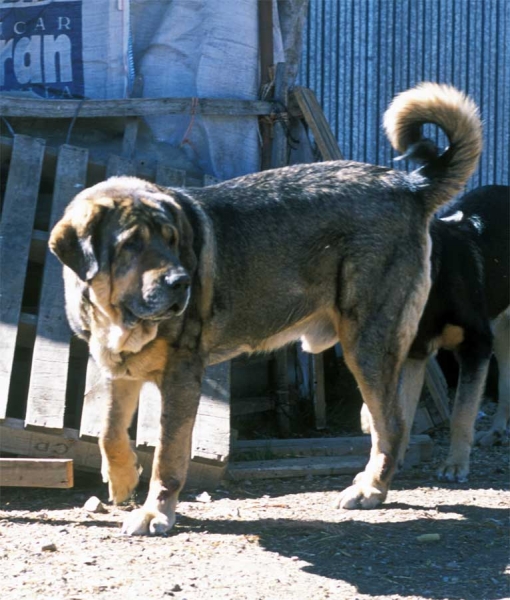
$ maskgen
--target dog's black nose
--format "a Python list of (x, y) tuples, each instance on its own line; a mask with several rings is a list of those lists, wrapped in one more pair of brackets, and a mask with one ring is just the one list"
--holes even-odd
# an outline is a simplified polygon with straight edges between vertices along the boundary
[(173, 274), (165, 277), (165, 282), (170, 288), (172, 290), (177, 292), (180, 291), (182, 292), (187, 290), (190, 286), (190, 277), (184, 273), (179, 274)]

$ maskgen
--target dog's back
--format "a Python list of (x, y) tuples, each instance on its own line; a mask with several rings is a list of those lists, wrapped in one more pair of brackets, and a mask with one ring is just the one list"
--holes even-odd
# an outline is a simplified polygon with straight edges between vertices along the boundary
[(444, 215), (447, 219), (461, 211), (463, 221), (467, 221), (473, 229), (477, 247), (483, 262), (483, 284), (488, 315), (490, 319), (494, 319), (510, 305), (510, 187), (502, 185), (489, 185), (480, 187), (468, 193), (452, 205)]

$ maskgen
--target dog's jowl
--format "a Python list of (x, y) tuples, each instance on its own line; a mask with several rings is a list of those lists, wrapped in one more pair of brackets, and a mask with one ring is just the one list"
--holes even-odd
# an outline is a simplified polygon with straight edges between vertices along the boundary
[[(407, 157), (422, 162), (421, 168), (409, 174), (372, 165), (343, 161), (294, 166), (250, 175), (201, 189), (166, 189), (135, 178), (116, 177), (83, 191), (74, 199), (51, 234), (50, 247), (64, 265), (67, 313), (74, 331), (89, 342), (91, 354), (113, 385), (100, 440), (104, 473), (113, 502), (123, 502), (138, 484), (136, 458), (130, 449), (127, 430), (136, 409), (141, 384), (150, 379), (160, 387), (162, 398), (161, 423), (148, 496), (142, 508), (132, 512), (123, 526), (127, 534), (164, 533), (172, 527), (179, 492), (185, 481), (190, 456), (191, 438), (205, 367), (245, 352), (269, 351), (299, 339), (307, 351), (319, 352), (341, 341), (348, 365), (358, 382), (373, 422), (372, 453), (366, 468), (339, 497), (341, 508), (374, 508), (384, 500), (409, 430), (396, 394), (400, 371), (414, 337), (431, 284), (429, 222), (434, 212), (462, 188), (477, 164), (481, 148), (481, 127), (476, 106), (456, 89), (434, 84), (423, 84), (396, 97), (383, 120), (392, 145)], [(422, 123), (435, 123), (447, 133), (450, 145), (442, 155), (421, 133)]]

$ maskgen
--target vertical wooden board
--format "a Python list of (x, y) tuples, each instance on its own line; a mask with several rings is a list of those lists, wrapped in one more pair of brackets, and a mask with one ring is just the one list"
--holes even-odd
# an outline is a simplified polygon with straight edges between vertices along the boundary
[(113, 176), (128, 175), (136, 175), (136, 166), (134, 162), (130, 159), (126, 158), (116, 155), (111, 155), (108, 159), (106, 169), (106, 177), (108, 178)]
[(186, 184), (186, 172), (183, 170), (174, 169), (169, 166), (162, 163), (158, 163), (156, 171), (156, 183), (163, 186), (172, 187), (184, 187)]
[(94, 438), (98, 438), (100, 434), (103, 409), (111, 393), (111, 381), (102, 376), (100, 370), (95, 363), (92, 358), (88, 358), (84, 398), (80, 426), (80, 437)]
[(315, 426), (317, 430), (325, 429), (327, 424), (326, 417), (325, 381), (324, 362), (323, 354), (313, 355), (312, 363), (314, 386), (313, 401)]
[[(36, 337), (34, 349), (26, 415), (26, 425), (62, 429), (64, 424), (65, 401), (71, 332), (66, 319), (62, 267), (58, 260), (48, 250), (46, 255)], [(85, 149), (64, 145), (59, 152), (55, 181), (50, 227), (54, 225), (61, 216), (65, 208), (75, 195), (84, 188), (86, 180), (88, 153)]]
[[(137, 425), (137, 437), (136, 442), (137, 446), (148, 446), (155, 447), (159, 433), (159, 425), (161, 409), (161, 397), (158, 389), (154, 384), (148, 383), (143, 386), (140, 396)], [(156, 183), (165, 186), (183, 187), (185, 184), (185, 171), (175, 169), (158, 162), (156, 173)]]
[(143, 385), (140, 395), (137, 424), (136, 445), (140, 447), (146, 446), (155, 447), (159, 436), (159, 429), (161, 410), (161, 395), (157, 386), (153, 383), (147, 383)]
[[(110, 383), (101, 374), (93, 359), (89, 358), (87, 366), (86, 380), (82, 411), (80, 423), (80, 436), (87, 438), (98, 438), (100, 434), (103, 408), (110, 394)], [(136, 165), (131, 159), (112, 154), (108, 159), (106, 169), (106, 177), (125, 175), (136, 175)]]
[[(210, 366), (206, 371), (202, 387), (202, 393), (193, 435), (192, 452), (192, 457), (196, 460), (212, 461), (221, 463), (226, 461), (229, 455), (230, 435), (230, 361), (219, 365)], [(161, 397), (158, 388), (153, 384), (145, 384), (141, 391), (137, 428), (137, 438), (136, 443), (138, 447), (148, 446), (155, 447), (159, 436), (159, 425), (161, 410)]]
[(227, 361), (207, 368), (202, 387), (202, 394), (193, 433), (192, 450), (192, 460), (224, 464), (228, 459), (230, 452), (230, 376), (231, 362)]
[(5, 418), (6, 413), (10, 378), (12, 368), (27, 265), (38, 194), (44, 151), (44, 141), (26, 136), (15, 136), (6, 186), (0, 232), (0, 418)]

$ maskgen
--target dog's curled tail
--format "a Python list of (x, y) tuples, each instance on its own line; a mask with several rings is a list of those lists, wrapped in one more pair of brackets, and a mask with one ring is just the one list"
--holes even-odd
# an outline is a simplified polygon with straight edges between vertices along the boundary
[[(476, 167), (482, 148), (482, 127), (477, 106), (469, 97), (451, 86), (427, 82), (419, 85), (396, 96), (384, 115), (384, 128), (391, 144), (402, 156), (418, 162), (423, 165), (418, 172), (423, 177), (426, 190), (424, 197), (430, 214), (434, 212), (461, 190)], [(441, 155), (435, 144), (429, 139), (422, 137), (422, 126), (427, 123), (435, 124), (443, 130), (449, 141), (449, 146)]]

